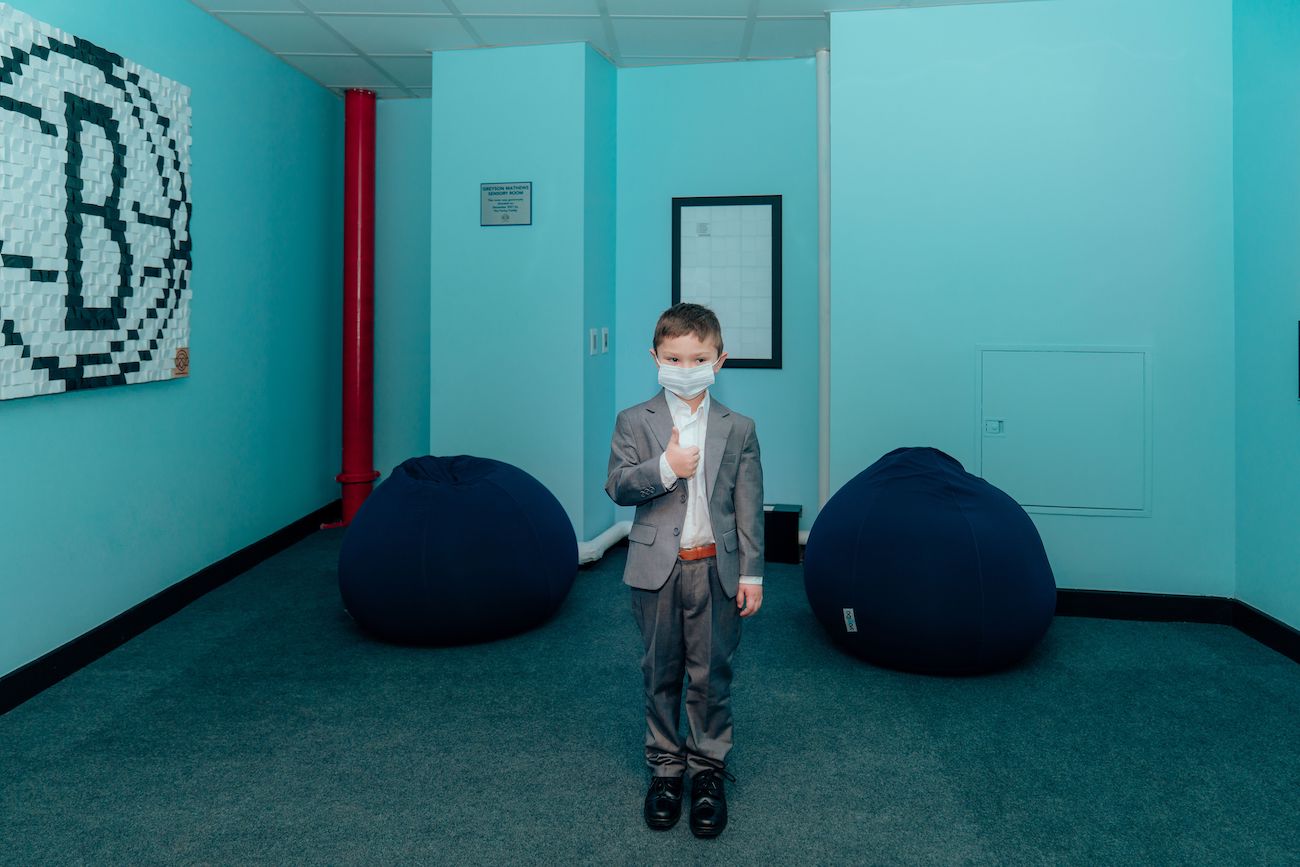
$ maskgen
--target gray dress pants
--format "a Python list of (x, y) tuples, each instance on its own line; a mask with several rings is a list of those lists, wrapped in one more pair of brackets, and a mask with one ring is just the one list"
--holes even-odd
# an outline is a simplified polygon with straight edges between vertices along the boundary
[[(632, 588), (632, 609), (643, 638), (644, 653), (642, 661), (647, 723), (645, 746), (646, 761), (655, 776), (675, 776), (711, 768), (722, 769), (732, 745), (732, 718), (730, 702), (732, 659), (740, 639), (742, 619), (734, 599), (727, 596), (719, 581), (715, 557), (691, 561), (678, 560), (667, 582), (657, 592)], [(687, 677), (686, 710), (689, 732), (684, 741), (678, 732), (683, 678)]]

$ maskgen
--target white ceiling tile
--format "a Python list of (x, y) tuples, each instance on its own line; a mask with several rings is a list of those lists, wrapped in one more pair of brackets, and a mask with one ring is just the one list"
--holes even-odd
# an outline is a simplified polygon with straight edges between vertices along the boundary
[(489, 14), (550, 15), (596, 15), (600, 12), (595, 0), (546, 0), (542, 2), (535, 0), (452, 0), (459, 12), (465, 15)]
[(303, 4), (313, 11), (324, 13), (346, 12), (351, 13), (426, 13), (451, 14), (448, 8), (442, 0), (300, 0)]
[(819, 16), (824, 15), (825, 3), (821, 0), (759, 0), (757, 15), (762, 16), (774, 15), (783, 16), (792, 16), (796, 15)]
[(397, 84), (357, 55), (343, 56), (290, 56), (282, 57), (287, 62), (319, 81), (331, 87), (356, 87), (367, 88), (383, 86), (392, 86)]
[[(826, 12), (839, 11), (866, 11), (877, 9), (896, 8), (904, 6), (915, 5), (915, 0), (855, 0), (827, 0), (822, 4)], [(956, 0), (956, 2), (967, 2), (967, 0)]]
[(391, 76), (407, 87), (430, 87), (432, 82), (432, 57), (427, 55), (416, 57), (390, 57), (372, 56), (372, 60)]
[(264, 12), (302, 12), (301, 8), (292, 0), (193, 0), (195, 4), (209, 11), (241, 11)]
[(821, 16), (828, 11), (840, 11), (863, 10), (910, 5), (913, 0), (759, 0), (758, 16)]
[(823, 19), (787, 19), (769, 20), (759, 19), (755, 24), (749, 53), (750, 57), (771, 57), (812, 56), (818, 48), (828, 48), (830, 36), (828, 22)]
[(262, 45), (275, 52), (330, 52), (349, 51), (348, 46), (333, 33), (312, 17), (303, 13), (278, 14), (219, 13), (217, 17)]
[(321, 19), (365, 53), (409, 53), (478, 46), (476, 42), (455, 17), (411, 16), (382, 16), (322, 15)]
[(720, 16), (745, 17), (749, 14), (750, 0), (606, 0), (608, 10), (611, 15), (666, 16)]
[(698, 64), (728, 62), (734, 62), (738, 58), (694, 57), (623, 57), (621, 65), (626, 68), (660, 66)]
[(758, 16), (824, 16), (826, 5), (825, 0), (759, 0), (758, 11)]
[(578, 42), (589, 42), (603, 51), (609, 50), (603, 24), (599, 17), (558, 16), (554, 17), (478, 17), (466, 16), (467, 21), (488, 45), (499, 45)]
[(988, 3), (1017, 2), (1017, 0), (906, 0), (906, 2), (890, 4), (893, 5), (902, 5), (911, 7), (934, 6), (973, 5)]
[(738, 57), (745, 30), (745, 21), (741, 19), (671, 19), (615, 18), (613, 24), (621, 55), (672, 57)]

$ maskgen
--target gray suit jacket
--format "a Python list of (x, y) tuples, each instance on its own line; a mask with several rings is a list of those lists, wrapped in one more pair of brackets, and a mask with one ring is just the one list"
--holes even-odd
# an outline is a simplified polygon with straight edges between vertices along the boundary
[(760, 452), (753, 419), (732, 411), (711, 396), (703, 463), (693, 479), (679, 479), (672, 492), (663, 486), (658, 464), (671, 435), (673, 420), (663, 391), (651, 399), (619, 412), (612, 440), (605, 491), (619, 505), (636, 507), (624, 579), (632, 587), (657, 591), (667, 580), (676, 561), (686, 512), (687, 485), (703, 481), (708, 496), (709, 518), (717, 548), (717, 566), (723, 589), (734, 599), (741, 575), (763, 576), (764, 569), (763, 485)]

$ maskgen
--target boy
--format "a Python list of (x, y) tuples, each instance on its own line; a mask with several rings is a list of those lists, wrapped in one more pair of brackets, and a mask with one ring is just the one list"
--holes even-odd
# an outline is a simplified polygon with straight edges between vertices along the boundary
[[(762, 604), (763, 546), (763, 490), (759, 448), (753, 421), (711, 399), (708, 390), (726, 360), (719, 322), (711, 309), (683, 302), (668, 309), (658, 319), (650, 352), (664, 390), (649, 400), (620, 412), (612, 439), (606, 492), (619, 505), (636, 506), (624, 578), (632, 590), (632, 608), (642, 635), (647, 727), (644, 752), (653, 776), (644, 804), (644, 819), (651, 829), (668, 830), (680, 819), (684, 773), (691, 776), (690, 830), (698, 837), (715, 837), (725, 829), (727, 814), (723, 777), (734, 780), (724, 767), (733, 740), (730, 703), (731, 661), (741, 635), (741, 619), (758, 611)], [(683, 743), (678, 728), (683, 676), (689, 676), (685, 703), (690, 732)]]

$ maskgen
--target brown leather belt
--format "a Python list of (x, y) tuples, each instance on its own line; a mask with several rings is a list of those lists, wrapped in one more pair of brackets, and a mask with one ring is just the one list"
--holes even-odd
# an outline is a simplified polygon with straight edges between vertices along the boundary
[(716, 556), (716, 544), (710, 544), (691, 548), (684, 548), (679, 550), (679, 559), (689, 561), (698, 560)]

